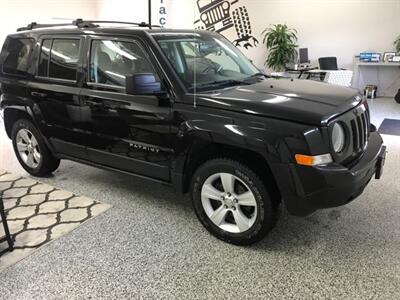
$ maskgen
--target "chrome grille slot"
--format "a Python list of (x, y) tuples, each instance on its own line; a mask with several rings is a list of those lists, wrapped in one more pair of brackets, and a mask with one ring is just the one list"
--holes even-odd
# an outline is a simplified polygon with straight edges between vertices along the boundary
[(357, 124), (358, 132), (358, 138), (359, 142), (358, 146), (359, 146), (357, 150), (359, 151), (363, 146), (364, 144), (364, 136), (363, 132), (362, 123), (360, 116), (357, 116), (356, 120)]
[(364, 145), (365, 145), (368, 139), (368, 124), (367, 120), (366, 113), (362, 114), (361, 117), (362, 118), (364, 133), (363, 131), (364, 137)]
[(370, 134), (370, 114), (369, 110), (366, 110), (365, 114), (367, 122), (367, 135), (369, 138)]
[(357, 127), (356, 122), (355, 120), (351, 120), (351, 128), (352, 132), (353, 148), (354, 150), (359, 148), (359, 144), (358, 131)]

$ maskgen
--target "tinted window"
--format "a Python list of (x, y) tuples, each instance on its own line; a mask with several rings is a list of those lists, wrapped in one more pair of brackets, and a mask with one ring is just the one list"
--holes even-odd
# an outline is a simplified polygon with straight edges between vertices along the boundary
[(49, 71), (49, 77), (63, 79), (76, 80), (78, 62), (79, 58), (79, 53), (80, 41), (77, 39), (54, 39), (51, 49)]
[(50, 52), (52, 40), (43, 40), (40, 53), (39, 64), (38, 75), (48, 77), (48, 68)]
[(125, 86), (125, 76), (137, 73), (155, 73), (150, 63), (142, 50), (137, 43), (119, 41), (105, 40), (94, 40), (91, 47), (90, 64), (90, 80), (91, 82), (121, 86)]
[(8, 38), (5, 47), (4, 46), (2, 57), (4, 54), (3, 72), (6, 73), (20, 75), (25, 75), (29, 68), (31, 63), (30, 58), (34, 45), (34, 41), (31, 39), (20, 39)]

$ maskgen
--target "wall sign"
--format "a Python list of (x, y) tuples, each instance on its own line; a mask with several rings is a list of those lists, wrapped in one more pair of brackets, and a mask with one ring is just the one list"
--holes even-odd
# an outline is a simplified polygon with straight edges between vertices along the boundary
[(196, 0), (198, 12), (200, 15), (199, 19), (194, 22), (196, 29), (204, 29), (217, 32), (222, 33), (233, 27), (236, 32), (236, 39), (232, 42), (237, 46), (247, 48), (257, 46), (259, 43), (257, 39), (252, 35), (252, 30), (249, 15), (246, 6), (238, 6), (239, 0)]
[(166, 19), (167, 15), (166, 8), (164, 2), (164, 0), (160, 0), (159, 17), (159, 24), (162, 28), (163, 27), (166, 25)]

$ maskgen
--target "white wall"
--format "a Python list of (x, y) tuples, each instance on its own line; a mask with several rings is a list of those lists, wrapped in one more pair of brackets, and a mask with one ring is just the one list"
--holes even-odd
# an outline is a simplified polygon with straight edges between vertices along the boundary
[[(97, 0), (95, 10), (96, 8), (96, 13), (97, 19), (101, 20), (112, 20), (136, 22), (147, 22), (148, 18), (148, 13), (147, 0)], [(155, 14), (157, 0), (153, 0), (153, 14)]]
[(53, 18), (66, 18), (75, 19), (79, 17), (90, 19), (96, 18), (96, 9), (94, 9), (97, 1), (95, 0), (70, 0), (66, 1), (58, 0), (0, 0), (0, 20), (1, 24), (0, 29), (0, 44), (2, 45), (5, 37), (10, 33), (15, 32), (18, 27), (26, 26), (29, 23), (34, 21), (40, 23), (51, 23), (70, 22), (63, 20), (57, 20)]
[[(400, 0), (240, 0), (232, 7), (246, 6), (249, 12), (253, 35), (261, 42), (261, 33), (266, 26), (277, 23), (285, 23), (297, 29), (300, 47), (308, 47), (310, 58), (314, 60), (321, 56), (337, 56), (341, 67), (352, 68), (354, 56), (363, 51), (368, 50), (381, 52), (393, 50), (393, 42), (396, 36), (400, 34)], [(3, 25), (0, 29), (0, 44), (6, 34), (13, 31), (18, 27), (34, 20), (41, 22), (61, 22), (51, 18), (55, 17), (72, 19), (79, 17), (94, 19), (105, 19), (135, 21), (147, 21), (147, 0), (4, 0), (0, 0), (0, 20)], [(160, 5), (164, 5), (167, 13), (167, 28), (194, 28), (193, 22), (198, 16), (196, 0), (153, 0), (153, 23), (158, 23)], [(258, 66), (262, 68), (266, 55), (266, 48), (261, 44), (257, 47), (242, 51)], [(234, 27), (224, 34), (232, 40), (236, 39)]]
[[(240, 0), (234, 7), (243, 6), (247, 7), (254, 36), (261, 42), (262, 38), (261, 34), (263, 30), (271, 24), (284, 23), (298, 30), (299, 46), (309, 48), (310, 59), (314, 61), (323, 56), (337, 56), (340, 67), (353, 68), (354, 56), (363, 51), (373, 51), (382, 52), (394, 50), (393, 43), (396, 36), (400, 35), (400, 0)], [(196, 8), (195, 1), (185, 0), (163, 0), (169, 2), (171, 7), (168, 22), (168, 27), (190, 27), (193, 19), (199, 17), (193, 15), (193, 8)], [(262, 67), (266, 56), (266, 48), (261, 44), (260, 46), (243, 51), (254, 61), (257, 66)], [(237, 37), (233, 28), (224, 34), (233, 41)]]

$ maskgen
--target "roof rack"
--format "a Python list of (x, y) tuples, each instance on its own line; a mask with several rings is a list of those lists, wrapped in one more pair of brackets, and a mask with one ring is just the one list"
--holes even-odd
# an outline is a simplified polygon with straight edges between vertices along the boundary
[(161, 26), (153, 25), (149, 25), (148, 23), (144, 22), (139, 23), (133, 22), (114, 21), (96, 20), (84, 20), (79, 18), (75, 20), (74, 20), (70, 23), (47, 24), (39, 24), (35, 22), (33, 22), (29, 24), (25, 27), (21, 27), (17, 29), (18, 33), (20, 31), (30, 30), (40, 28), (46, 28), (62, 26), (76, 26), (79, 28), (89, 28), (98, 27), (100, 26), (96, 24), (119, 24), (134, 25), (140, 27), (146, 27), (151, 29), (153, 27), (159, 27)]

